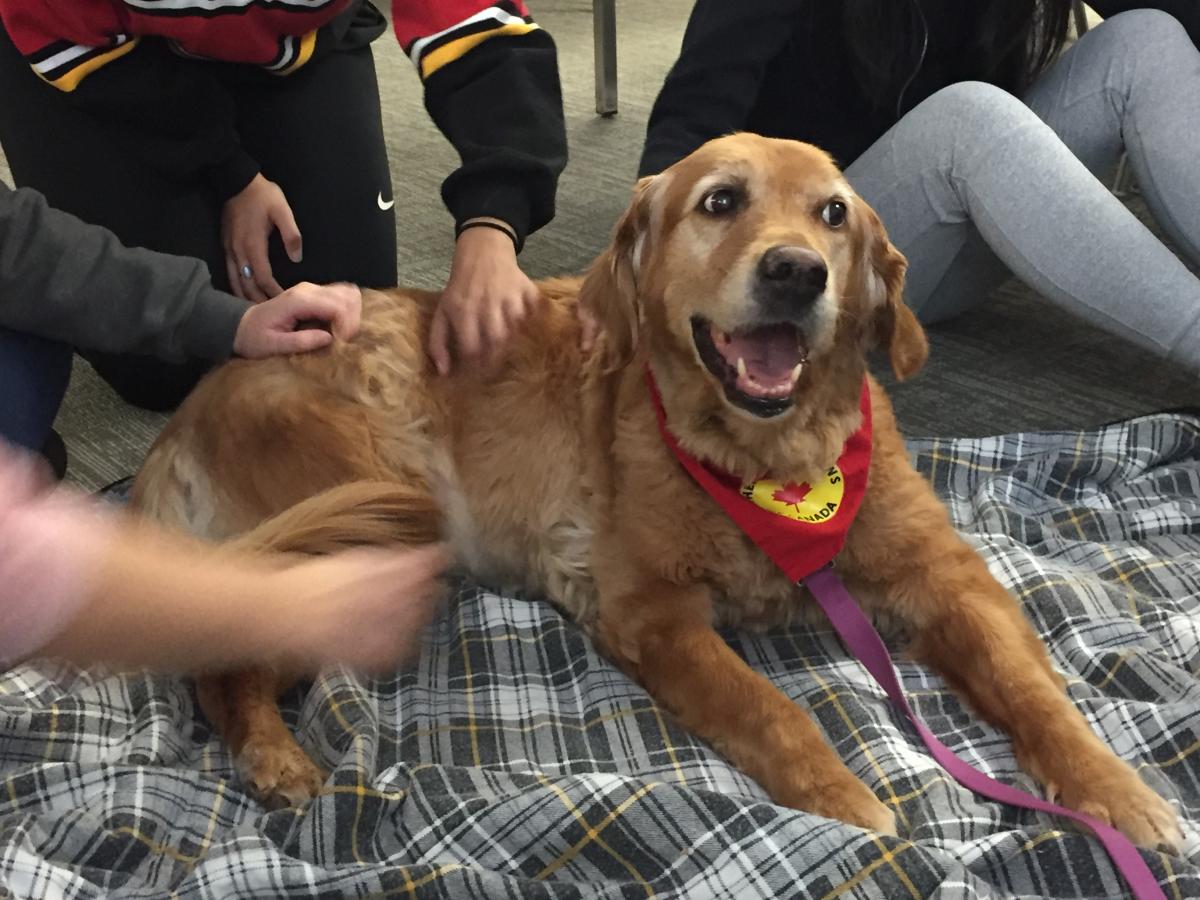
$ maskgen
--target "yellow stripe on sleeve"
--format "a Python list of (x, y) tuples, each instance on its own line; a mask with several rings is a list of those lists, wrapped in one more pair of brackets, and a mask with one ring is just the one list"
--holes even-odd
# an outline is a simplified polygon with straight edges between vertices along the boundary
[(304, 65), (310, 60), (314, 51), (317, 37), (317, 31), (313, 30), (305, 34), (301, 39), (299, 51), (295, 60), (291, 64), (284, 68), (272, 73), (279, 75), (286, 75), (290, 74)]
[(476, 46), (493, 37), (507, 35), (522, 35), (539, 28), (538, 24), (521, 22), (507, 24), (497, 28), (465, 36), (440, 46), (423, 57), (420, 63), (422, 79), (426, 79), (439, 69), (464, 55)]
[(108, 63), (123, 56), (132, 50), (138, 43), (141, 38), (135, 38), (104, 53), (90, 59), (53, 80), (48, 79), (35, 71), (42, 80), (65, 92), (73, 92), (87, 75)]

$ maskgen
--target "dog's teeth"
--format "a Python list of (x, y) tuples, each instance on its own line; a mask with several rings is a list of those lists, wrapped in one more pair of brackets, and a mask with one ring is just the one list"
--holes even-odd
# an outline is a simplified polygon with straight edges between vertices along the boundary
[(794, 382), (798, 380), (803, 370), (805, 364), (802, 362), (795, 366), (791, 373), (791, 380)]
[(737, 366), (736, 366), (739, 377), (747, 377), (747, 368), (743, 357), (739, 357), (737, 361)]

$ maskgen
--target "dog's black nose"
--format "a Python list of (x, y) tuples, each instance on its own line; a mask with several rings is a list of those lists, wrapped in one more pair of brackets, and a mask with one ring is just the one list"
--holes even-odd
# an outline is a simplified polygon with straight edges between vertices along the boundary
[(813, 299), (826, 288), (827, 270), (824, 260), (813, 250), (797, 246), (780, 245), (771, 248), (764, 253), (758, 265), (759, 278), (775, 287), (782, 288)]

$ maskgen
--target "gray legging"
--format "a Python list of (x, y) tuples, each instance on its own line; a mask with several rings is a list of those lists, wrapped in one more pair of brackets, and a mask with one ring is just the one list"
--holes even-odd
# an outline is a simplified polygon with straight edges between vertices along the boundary
[(1176, 19), (1152, 9), (1120, 13), (1087, 33), (1037, 81), (1023, 101), (986, 83), (961, 82), (934, 94), (909, 113), (846, 170), (852, 185), (880, 213), (893, 241), (910, 260), (907, 300), (923, 321), (935, 323), (984, 299), (1011, 272), (1060, 306), (1200, 373), (1200, 280), (1098, 181), (1113, 171), (1123, 148), (1127, 152), (1142, 192), (1157, 221), (1190, 259), (1200, 264), (1200, 53)]

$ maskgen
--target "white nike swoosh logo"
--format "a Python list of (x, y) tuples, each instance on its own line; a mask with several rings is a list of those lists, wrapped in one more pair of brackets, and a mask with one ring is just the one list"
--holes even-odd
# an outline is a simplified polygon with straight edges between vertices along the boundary
[(393, 208), (395, 201), (393, 200), (384, 201), (381, 191), (377, 197), (377, 204), (380, 209), (384, 211), (387, 211)]

